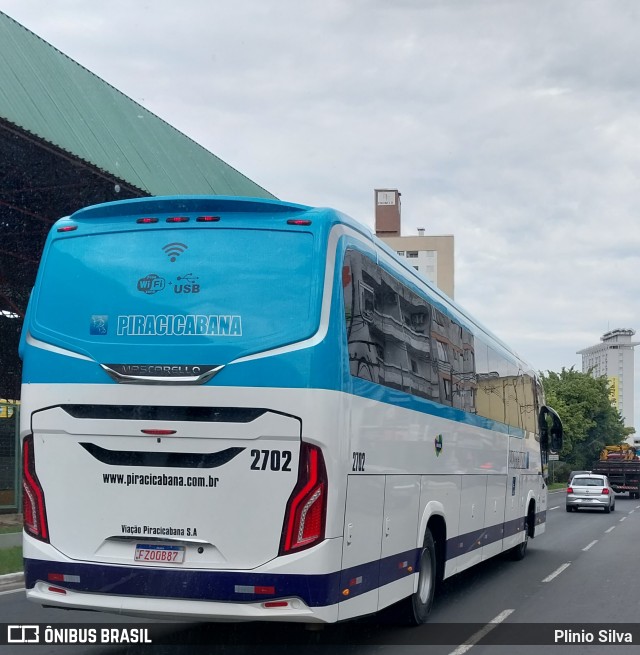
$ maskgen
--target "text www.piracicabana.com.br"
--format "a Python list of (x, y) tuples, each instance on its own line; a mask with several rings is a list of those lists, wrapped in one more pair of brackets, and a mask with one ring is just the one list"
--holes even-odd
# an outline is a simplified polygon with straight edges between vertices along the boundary
[(109, 484), (130, 486), (134, 485), (151, 486), (197, 487), (206, 488), (218, 487), (219, 478), (211, 476), (175, 476), (163, 474), (115, 474), (103, 473), (103, 484)]

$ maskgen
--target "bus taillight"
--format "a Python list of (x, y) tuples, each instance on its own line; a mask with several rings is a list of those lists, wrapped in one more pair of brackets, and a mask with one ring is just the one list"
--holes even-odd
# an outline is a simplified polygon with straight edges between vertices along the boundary
[(280, 555), (289, 554), (312, 546), (320, 542), (324, 537), (326, 519), (327, 497), (327, 475), (322, 453), (319, 448), (303, 442), (301, 446), (301, 450), (298, 481), (287, 504), (280, 550)]
[(44, 494), (36, 473), (33, 447), (34, 443), (33, 435), (28, 435), (23, 442), (23, 508), (24, 530), (31, 536), (42, 541), (49, 542), (48, 528), (46, 516)]

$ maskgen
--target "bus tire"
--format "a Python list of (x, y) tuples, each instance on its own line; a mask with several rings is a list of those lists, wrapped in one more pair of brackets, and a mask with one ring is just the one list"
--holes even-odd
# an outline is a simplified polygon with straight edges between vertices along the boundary
[(407, 624), (415, 626), (426, 623), (432, 608), (437, 578), (437, 560), (435, 543), (431, 531), (427, 529), (425, 535), (422, 549), (420, 554), (419, 565), (418, 583), (416, 592), (402, 602), (403, 608), (403, 618)]
[(524, 559), (527, 549), (530, 531), (530, 522), (531, 518), (529, 513), (525, 518), (524, 530), (525, 536), (524, 540), (518, 545), (510, 550), (509, 554), (512, 560), (517, 561)]

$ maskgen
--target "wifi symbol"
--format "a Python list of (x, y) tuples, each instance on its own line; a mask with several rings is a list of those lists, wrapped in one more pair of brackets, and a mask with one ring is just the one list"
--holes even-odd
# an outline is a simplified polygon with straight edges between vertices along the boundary
[(162, 249), (168, 257), (169, 256), (171, 262), (175, 262), (178, 256), (179, 256), (188, 248), (186, 244), (176, 242), (165, 245)]

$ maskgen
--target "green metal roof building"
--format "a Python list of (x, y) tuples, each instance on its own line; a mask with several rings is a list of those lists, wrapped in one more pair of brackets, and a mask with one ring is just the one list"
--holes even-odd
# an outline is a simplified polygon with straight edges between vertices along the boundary
[(47, 232), (54, 221), (86, 205), (147, 195), (208, 194), (274, 198), (272, 194), (0, 11), (0, 398), (19, 398), (20, 365), (17, 355), (17, 342), (26, 306)]
[(222, 194), (274, 198), (270, 193), (162, 120), (4, 14), (0, 12), (0, 118), (38, 137), (68, 153), (150, 195), (179, 194)]

